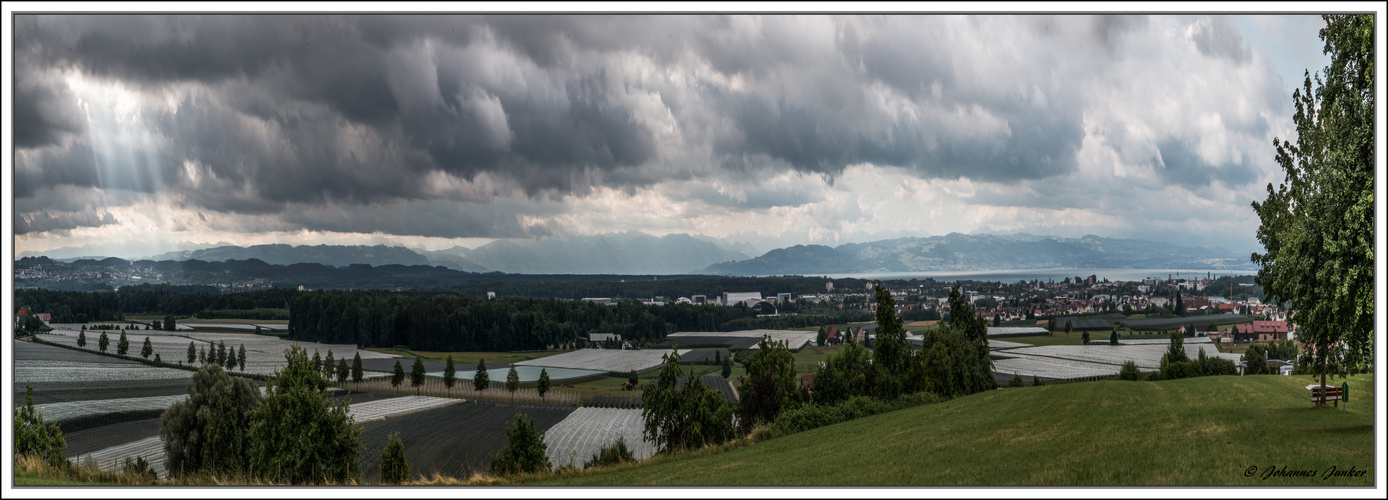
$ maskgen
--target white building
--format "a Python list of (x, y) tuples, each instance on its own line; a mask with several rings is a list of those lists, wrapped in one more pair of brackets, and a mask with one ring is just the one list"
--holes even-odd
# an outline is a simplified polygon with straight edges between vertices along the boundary
[(722, 303), (726, 305), (730, 305), (750, 299), (754, 299), (758, 301), (764, 300), (759, 292), (724, 292), (722, 299)]

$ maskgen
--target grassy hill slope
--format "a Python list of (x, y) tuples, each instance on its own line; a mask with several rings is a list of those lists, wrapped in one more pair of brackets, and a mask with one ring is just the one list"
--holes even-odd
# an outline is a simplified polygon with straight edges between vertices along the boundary
[[(1349, 411), (1313, 409), (1305, 388), (1310, 378), (1298, 376), (1210, 377), (1151, 383), (1114, 381), (1005, 389), (852, 421), (726, 451), (706, 450), (679, 457), (661, 457), (641, 464), (592, 471), (577, 476), (543, 481), (552, 484), (587, 485), (1306, 485), (1310, 486), (1371, 485), (1373, 481), (1373, 376), (1352, 376)], [(1314, 477), (1264, 477), (1267, 468), (1316, 471)], [(1357, 477), (1322, 477), (1331, 469), (1369, 471)]]

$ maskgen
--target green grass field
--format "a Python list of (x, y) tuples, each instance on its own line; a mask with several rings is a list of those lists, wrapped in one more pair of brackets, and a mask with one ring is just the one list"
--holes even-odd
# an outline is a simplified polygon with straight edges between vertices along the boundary
[[(533, 484), (598, 485), (1270, 485), (1338, 486), (1373, 484), (1373, 376), (1351, 377), (1351, 400), (1347, 413), (1334, 408), (1313, 408), (1304, 387), (1310, 379), (1298, 376), (1207, 377), (1160, 382), (1108, 381), (999, 390), (860, 419), (724, 451), (704, 450), (680, 456), (660, 457), (640, 464), (587, 472), (573, 477), (547, 479)], [(1270, 468), (1315, 472), (1315, 477), (1264, 476)], [(1355, 477), (1322, 477), (1335, 470), (1370, 471)]]

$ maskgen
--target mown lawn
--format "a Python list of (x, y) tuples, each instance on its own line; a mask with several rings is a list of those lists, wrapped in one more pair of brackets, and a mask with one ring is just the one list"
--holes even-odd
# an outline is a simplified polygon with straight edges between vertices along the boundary
[[(1310, 378), (1277, 376), (1209, 377), (1160, 382), (1107, 381), (998, 390), (825, 427), (722, 452), (698, 452), (686, 457), (663, 457), (644, 464), (597, 471), (540, 483), (575, 485), (1306, 485), (1310, 486), (1371, 485), (1373, 481), (1373, 376), (1361, 375), (1350, 378), (1352, 402), (1347, 413), (1334, 408), (1314, 409), (1304, 388)], [(1264, 476), (1270, 468), (1314, 472), (1314, 478)], [(1332, 470), (1341, 471), (1369, 471), (1356, 477), (1323, 477)]]

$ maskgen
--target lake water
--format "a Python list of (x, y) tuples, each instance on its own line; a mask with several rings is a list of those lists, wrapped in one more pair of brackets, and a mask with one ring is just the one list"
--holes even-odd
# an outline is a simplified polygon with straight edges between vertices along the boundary
[(836, 279), (904, 280), (933, 278), (938, 281), (950, 282), (962, 280), (1014, 283), (1024, 280), (1061, 281), (1067, 277), (1073, 278), (1077, 276), (1083, 278), (1094, 275), (1101, 281), (1106, 278), (1111, 281), (1140, 281), (1148, 277), (1155, 277), (1166, 279), (1168, 275), (1172, 277), (1198, 278), (1226, 276), (1230, 275), (1243, 276), (1256, 275), (1256, 270), (1141, 269), (1136, 268), (1106, 268), (1102, 269), (1051, 269), (915, 272), (854, 273), (838, 274), (827, 274), (827, 278)]

